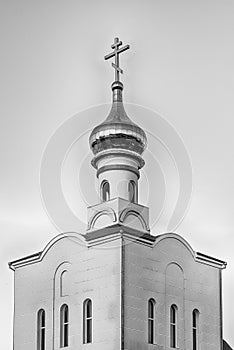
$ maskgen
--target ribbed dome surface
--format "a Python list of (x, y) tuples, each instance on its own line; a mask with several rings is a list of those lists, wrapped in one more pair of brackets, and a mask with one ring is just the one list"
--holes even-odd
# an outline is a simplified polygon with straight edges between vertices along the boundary
[(111, 110), (108, 116), (104, 122), (94, 128), (90, 136), (89, 142), (92, 150), (95, 155), (100, 152), (104, 150), (120, 148), (123, 149), (131, 150), (138, 153), (138, 154), (142, 154), (145, 149), (147, 144), (147, 140), (145, 132), (138, 126), (130, 120), (125, 111), (122, 100), (122, 91), (123, 87), (122, 83), (118, 82), (114, 82), (112, 85), (113, 95), (113, 102)]

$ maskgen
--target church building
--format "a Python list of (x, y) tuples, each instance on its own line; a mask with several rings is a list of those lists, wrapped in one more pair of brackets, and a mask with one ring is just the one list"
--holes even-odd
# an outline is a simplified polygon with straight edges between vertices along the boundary
[(89, 139), (90, 147), (93, 153), (92, 165), (95, 170), (99, 185), (100, 201), (88, 209), (87, 231), (82, 234), (76, 233), (62, 233), (52, 239), (41, 252), (10, 262), (9, 266), (14, 272), (15, 289), (14, 324), (14, 350), (167, 350), (171, 349), (192, 350), (223, 350), (222, 301), (222, 271), (226, 266), (225, 262), (213, 257), (195, 251), (185, 239), (176, 233), (168, 233), (157, 235), (149, 229), (149, 208), (138, 202), (138, 185), (141, 169), (144, 165), (143, 153), (147, 146), (147, 138), (144, 130), (133, 122), (125, 112), (122, 97), (123, 85), (120, 80), (119, 54), (129, 48), (116, 38), (111, 46), (113, 50), (105, 59), (114, 58), (115, 80), (111, 86), (113, 98), (111, 110), (105, 120), (93, 129)]

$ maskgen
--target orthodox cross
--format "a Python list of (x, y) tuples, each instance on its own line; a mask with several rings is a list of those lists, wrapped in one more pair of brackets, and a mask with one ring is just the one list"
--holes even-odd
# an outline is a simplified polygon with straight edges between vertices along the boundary
[(119, 38), (115, 38), (114, 40), (114, 44), (111, 45), (111, 47), (114, 51), (111, 53), (105, 56), (104, 57), (105, 60), (107, 60), (110, 58), (115, 57), (115, 63), (112, 63), (112, 65), (115, 70), (115, 81), (119, 81), (120, 78), (119, 73), (123, 74), (123, 70), (119, 67), (119, 54), (125, 51), (131, 47), (128, 45), (126, 45), (120, 48), (121, 44), (122, 46), (122, 41), (119, 41)]

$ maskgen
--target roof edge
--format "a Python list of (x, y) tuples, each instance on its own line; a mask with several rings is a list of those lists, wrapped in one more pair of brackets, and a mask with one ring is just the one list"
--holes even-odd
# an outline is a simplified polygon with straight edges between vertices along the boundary
[(227, 265), (227, 262), (224, 261), (210, 256), (199, 252), (196, 252), (195, 255), (195, 260), (199, 262), (203, 263), (217, 267), (221, 269), (225, 269)]
[(14, 271), (18, 268), (23, 266), (28, 265), (39, 262), (41, 261), (52, 246), (58, 241), (64, 238), (68, 237), (72, 237), (81, 241), (86, 246), (86, 242), (83, 235), (75, 232), (67, 232), (65, 233), (61, 233), (50, 240), (49, 242), (42, 251), (14, 260), (8, 263), (10, 269)]
[(16, 260), (14, 260), (8, 263), (10, 270), (11, 268), (14, 272), (17, 268), (28, 265), (42, 261), (42, 260), (51, 247), (58, 241), (62, 239), (67, 237), (71, 237), (81, 242), (85, 246), (99, 245), (108, 240), (116, 239), (116, 236), (123, 235), (127, 238), (134, 241), (138, 243), (145, 244), (149, 246), (153, 247), (161, 241), (168, 238), (172, 238), (177, 240), (181, 242), (189, 251), (196, 262), (208, 265), (217, 268), (222, 269), (226, 269), (227, 262), (193, 250), (191, 246), (183, 237), (176, 233), (166, 233), (155, 236), (151, 234), (134, 229), (127, 226), (118, 224), (115, 224), (105, 228), (104, 232), (103, 229), (95, 230), (95, 232), (86, 233), (85, 236), (79, 233), (73, 232), (62, 233), (53, 238), (45, 247), (42, 251), (38, 252)]
[(226, 268), (227, 262), (224, 261), (210, 256), (199, 252), (196, 252), (187, 241), (183, 237), (176, 233), (164, 233), (156, 236), (155, 245), (159, 243), (162, 240), (168, 238), (173, 238), (178, 240), (189, 250), (195, 261), (201, 263), (215, 267), (215, 268), (224, 269)]

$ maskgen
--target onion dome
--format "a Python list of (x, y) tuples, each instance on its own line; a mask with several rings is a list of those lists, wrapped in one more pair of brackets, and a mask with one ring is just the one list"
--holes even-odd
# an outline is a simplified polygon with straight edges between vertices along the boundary
[(113, 100), (112, 107), (108, 116), (104, 122), (94, 128), (91, 134), (89, 139), (90, 147), (95, 155), (100, 152), (105, 150), (116, 149), (121, 149), (133, 151), (141, 155), (145, 149), (147, 144), (147, 139), (144, 130), (130, 120), (125, 111), (122, 100), (122, 96), (123, 84), (119, 81), (115, 81), (112, 85), (113, 96)]

